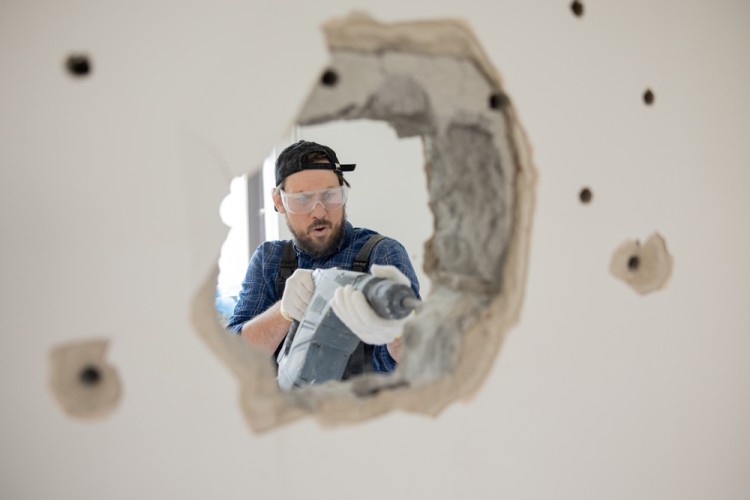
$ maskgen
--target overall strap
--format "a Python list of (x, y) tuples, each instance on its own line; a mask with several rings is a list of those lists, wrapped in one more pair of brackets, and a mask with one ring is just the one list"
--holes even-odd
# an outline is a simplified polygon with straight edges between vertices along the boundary
[[(286, 281), (294, 272), (297, 268), (297, 261), (292, 239), (285, 243), (283, 250), (276, 282), (277, 297), (280, 298), (283, 294)], [(373, 234), (367, 241), (356, 255), (351, 270), (364, 273), (368, 267), (370, 254), (374, 246), (385, 237), (379, 234)]]
[[(355, 375), (373, 371), (371, 360), (374, 346), (360, 342), (352, 354), (350, 358), (344, 373), (343, 378), (345, 380)], [(364, 273), (368, 266), (371, 252), (374, 246), (385, 237), (379, 234), (373, 234), (356, 255), (351, 270)]]
[(380, 241), (385, 238), (383, 235), (375, 234), (370, 237), (357, 254), (352, 265), (352, 270), (357, 272), (364, 273), (368, 266), (371, 252), (374, 246)]
[[(285, 243), (282, 253), (278, 274), (276, 280), (277, 299), (281, 299), (285, 288), (285, 284), (288, 278), (293, 274), (297, 267), (296, 253), (294, 249), (293, 241), (291, 239)], [(281, 341), (273, 356), (274, 363), (278, 366), (278, 355), (284, 345), (286, 345), (286, 341)]]
[(289, 240), (285, 244), (282, 255), (279, 268), (279, 272), (277, 276), (276, 283), (277, 298), (280, 299), (284, 292), (286, 280), (293, 274), (297, 267), (296, 253), (294, 249), (293, 241)]

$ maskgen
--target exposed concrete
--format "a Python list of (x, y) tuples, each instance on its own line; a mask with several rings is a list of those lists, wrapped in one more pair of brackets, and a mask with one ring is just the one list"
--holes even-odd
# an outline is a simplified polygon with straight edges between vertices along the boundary
[(664, 238), (659, 233), (653, 233), (642, 246), (639, 240), (630, 240), (623, 243), (614, 251), (610, 266), (610, 272), (617, 278), (623, 281), (630, 286), (637, 292), (642, 295), (662, 289), (666, 286), (671, 276), (673, 265), (673, 259), (667, 250)]
[(262, 431), (312, 412), (325, 425), (355, 422), (398, 408), (435, 415), (454, 400), (472, 395), (484, 380), (496, 356), (506, 331), (517, 321), (525, 286), (530, 228), (534, 202), (535, 171), (529, 160), (529, 147), (497, 74), (466, 24), (453, 20), (385, 25), (359, 14), (324, 25), (333, 60), (327, 70), (335, 73), (334, 81), (314, 87), (296, 122), (305, 125), (345, 119), (372, 119), (388, 121), (401, 137), (420, 135), (424, 142), (430, 206), (434, 214), (434, 234), (425, 247), (425, 269), (432, 281), (432, 291), (418, 315), (407, 325), (404, 335), (406, 354), (394, 375), (369, 375), (344, 383), (331, 383), (282, 394), (277, 388), (269, 358), (231, 338), (220, 328), (212, 310), (215, 276), (211, 276), (195, 301), (195, 324), (216, 352), (227, 361), (241, 382), (241, 404), (251, 428)]
[(115, 368), (106, 362), (105, 357), (109, 341), (102, 339), (68, 343), (57, 347), (50, 352), (49, 367), (49, 383), (54, 396), (67, 415), (83, 419), (93, 419), (108, 416), (117, 406), (123, 394), (119, 376)]

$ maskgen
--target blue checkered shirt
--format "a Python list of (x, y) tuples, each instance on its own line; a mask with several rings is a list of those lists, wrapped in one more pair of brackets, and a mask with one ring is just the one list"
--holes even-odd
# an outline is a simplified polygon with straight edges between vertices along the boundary
[[(276, 283), (283, 251), (286, 241), (269, 241), (261, 244), (252, 255), (237, 304), (226, 327), (238, 335), (243, 324), (263, 312), (282, 298), (277, 295)], [(355, 228), (346, 220), (344, 226), (344, 234), (338, 250), (330, 256), (322, 258), (315, 258), (295, 247), (298, 267), (303, 269), (334, 268), (351, 269), (356, 254), (375, 232), (364, 228)], [(405, 248), (397, 240), (385, 238), (374, 246), (371, 252), (369, 264), (393, 265), (409, 278), (413, 290), (419, 297), (419, 283)], [(372, 365), (375, 372), (389, 372), (396, 368), (396, 363), (388, 352), (386, 345), (373, 347)]]

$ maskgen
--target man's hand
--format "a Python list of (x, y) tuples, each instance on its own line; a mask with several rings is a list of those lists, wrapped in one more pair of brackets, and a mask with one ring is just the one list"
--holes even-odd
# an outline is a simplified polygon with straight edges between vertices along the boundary
[(370, 273), (376, 277), (389, 279), (408, 286), (412, 286), (408, 277), (401, 272), (397, 267), (390, 265), (383, 265), (373, 264), (370, 269)]
[[(396, 319), (388, 319), (378, 316), (373, 310), (362, 292), (354, 289), (350, 284), (336, 289), (331, 303), (331, 307), (340, 320), (356, 335), (365, 343), (375, 345), (382, 345), (390, 343), (400, 336), (403, 329), (404, 323), (410, 318)], [(373, 265), (370, 272), (374, 276), (390, 279), (406, 285), (410, 284), (410, 280), (394, 266)]]
[(280, 312), (283, 317), (289, 321), (294, 320), (300, 321), (305, 312), (312, 297), (315, 287), (312, 278), (312, 271), (305, 269), (297, 269), (286, 281), (285, 289), (281, 300), (280, 308)]

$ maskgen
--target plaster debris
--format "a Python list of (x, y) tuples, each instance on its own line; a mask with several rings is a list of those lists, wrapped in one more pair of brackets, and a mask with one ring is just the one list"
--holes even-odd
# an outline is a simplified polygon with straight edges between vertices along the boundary
[(66, 414), (73, 417), (84, 419), (92, 419), (105, 417), (115, 409), (121, 398), (122, 390), (119, 376), (114, 367), (107, 363), (105, 358), (109, 340), (99, 339), (66, 344), (55, 348), (51, 351), (49, 361), (49, 383), (54, 396)]
[(642, 246), (639, 240), (632, 240), (624, 242), (615, 250), (610, 267), (610, 272), (617, 278), (623, 281), (630, 286), (637, 292), (642, 295), (656, 291), (665, 287), (671, 276), (673, 265), (673, 258), (668, 252), (665, 241), (661, 235), (653, 233)]
[(233, 344), (210, 310), (216, 276), (210, 276), (196, 301), (194, 322), (207, 341), (228, 363), (240, 380), (242, 407), (251, 428), (263, 431), (313, 412), (324, 425), (357, 422), (397, 408), (434, 415), (458, 399), (470, 397), (480, 387), (495, 360), (506, 331), (517, 321), (524, 291), (536, 175), (529, 158), (529, 148), (511, 102), (504, 91), (499, 77), (467, 24), (456, 20), (383, 24), (359, 13), (346, 18), (328, 22), (324, 27), (332, 59), (325, 72), (337, 75), (335, 86), (322, 81), (315, 86), (295, 122), (304, 125), (351, 119), (383, 120), (390, 124), (400, 137), (421, 136), (424, 144), (425, 169), (434, 219), (434, 234), (425, 246), (425, 268), (432, 282), (431, 292), (413, 321), (408, 323), (404, 332), (405, 354), (395, 373), (388, 376), (374, 374), (282, 393), (276, 386), (271, 362), (266, 355)]

